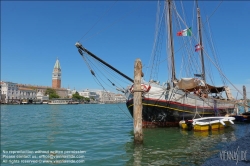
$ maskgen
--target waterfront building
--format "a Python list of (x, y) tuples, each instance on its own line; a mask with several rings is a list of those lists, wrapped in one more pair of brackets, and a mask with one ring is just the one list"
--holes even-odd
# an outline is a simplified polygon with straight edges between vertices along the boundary
[(67, 90), (67, 98), (72, 98), (72, 95), (76, 93), (76, 92), (75, 88), (74, 90), (71, 90), (69, 87)]
[(21, 88), (25, 88), (32, 89), (36, 91), (36, 93), (40, 92), (44, 95), (47, 89), (52, 87), (46, 86), (33, 85), (29, 84), (18, 84), (18, 87)]
[(42, 101), (40, 102), (47, 101), (49, 100), (49, 95), (44, 96), (42, 92), (38, 92), (36, 96), (37, 101)]
[[(32, 89), (36, 91), (36, 93), (41, 92), (44, 96), (45, 94), (45, 93), (48, 88), (53, 88), (49, 86), (29, 85), (31, 84), (18, 84), (19, 89), (20, 87)], [(60, 97), (61, 98), (67, 98), (68, 94), (68, 93), (67, 89), (63, 88), (58, 88), (53, 90), (57, 91), (56, 92)]]
[(0, 85), (0, 104), (2, 103), (6, 103), (5, 102), (6, 95), (4, 94), (2, 94), (2, 86), (3, 82), (1, 80)]
[(57, 59), (53, 69), (52, 76), (52, 88), (58, 89), (56, 88), (61, 88), (61, 67), (58, 59)]
[(115, 103), (115, 93), (107, 91), (101, 90), (97, 90), (96, 93), (98, 97), (98, 101), (101, 103)]
[(115, 97), (115, 102), (118, 103), (125, 103), (126, 101), (126, 96), (121, 94), (116, 94)]
[[(6, 82), (1, 81), (1, 99), (3, 102), (4, 103), (14, 103), (19, 102), (19, 92), (17, 84), (18, 83)], [(2, 98), (3, 97), (5, 98)]]
[(68, 98), (68, 93), (67, 89), (63, 88), (58, 88), (56, 89), (55, 90), (57, 94), (58, 94), (60, 98)]
[(72, 98), (72, 92), (70, 88), (68, 88), (67, 91), (67, 96), (68, 98)]
[(2, 80), (0, 83), (0, 105), (2, 102)]
[(19, 87), (19, 98), (21, 101), (25, 101), (29, 103), (33, 103), (31, 102), (36, 99), (36, 90), (32, 89), (33, 88)]
[(75, 89), (71, 91), (71, 93), (72, 95), (76, 93), (77, 91)]
[(86, 89), (86, 90), (81, 91), (80, 90), (79, 95), (84, 97), (87, 98), (95, 100), (97, 100), (97, 96), (98, 97), (96, 93), (96, 92)]
[[(46, 86), (42, 86), (26, 84), (20, 84), (9, 82), (7, 82), (1, 81), (0, 88), (0, 103), (16, 103), (25, 102), (30, 103), (40, 101), (45, 101), (49, 100), (49, 96), (44, 94), (48, 88), (52, 88), (53, 87)], [(126, 100), (124, 96), (120, 94), (116, 94), (112, 92), (101, 90), (91, 90), (88, 89), (78, 92), (80, 96), (82, 96), (90, 99), (92, 103), (98, 102), (103, 103), (116, 103), (125, 102), (125, 99)], [(60, 97), (61, 98), (72, 98), (72, 95), (76, 93), (76, 89), (72, 90), (63, 88), (53, 88)]]

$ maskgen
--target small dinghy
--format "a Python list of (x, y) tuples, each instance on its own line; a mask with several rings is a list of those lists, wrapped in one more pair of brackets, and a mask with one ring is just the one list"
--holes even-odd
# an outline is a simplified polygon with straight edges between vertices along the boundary
[(223, 128), (234, 124), (234, 122), (232, 122), (236, 119), (233, 117), (205, 117), (203, 118), (199, 118), (191, 120), (183, 120), (179, 122), (180, 127), (184, 129), (192, 130), (193, 129), (195, 131), (203, 131), (214, 130), (223, 129)]

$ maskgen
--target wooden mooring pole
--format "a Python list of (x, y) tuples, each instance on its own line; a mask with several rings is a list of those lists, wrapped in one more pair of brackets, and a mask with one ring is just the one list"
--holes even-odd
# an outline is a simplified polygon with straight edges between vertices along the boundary
[(248, 103), (247, 102), (246, 92), (246, 88), (243, 84), (243, 99), (244, 111), (247, 112), (248, 112), (248, 106), (247, 108)]
[(142, 64), (140, 59), (136, 59), (134, 67), (134, 83), (133, 87), (134, 91), (134, 99), (133, 101), (134, 105), (133, 109), (134, 125), (134, 142), (137, 144), (142, 144), (143, 142), (142, 124), (142, 93), (141, 86), (142, 68)]

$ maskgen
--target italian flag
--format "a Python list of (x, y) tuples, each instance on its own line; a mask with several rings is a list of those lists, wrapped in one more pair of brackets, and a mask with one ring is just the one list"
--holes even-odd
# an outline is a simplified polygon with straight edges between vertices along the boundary
[(191, 26), (190, 28), (182, 30), (182, 31), (177, 32), (177, 36), (191, 36), (192, 35)]

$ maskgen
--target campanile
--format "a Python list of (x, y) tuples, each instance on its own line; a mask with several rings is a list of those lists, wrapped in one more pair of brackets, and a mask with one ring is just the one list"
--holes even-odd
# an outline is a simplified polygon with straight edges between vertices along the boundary
[(56, 63), (55, 63), (52, 75), (52, 88), (61, 88), (61, 69), (60, 64), (58, 59), (57, 57)]

